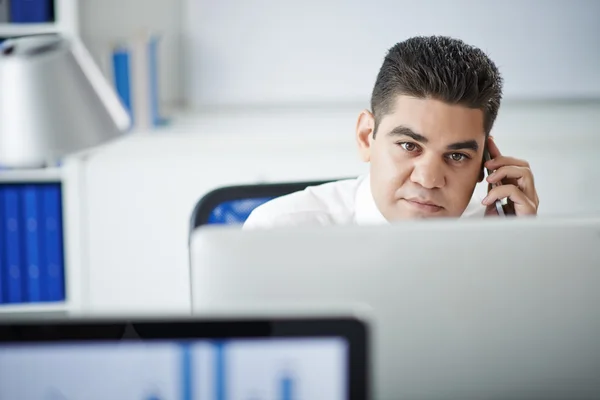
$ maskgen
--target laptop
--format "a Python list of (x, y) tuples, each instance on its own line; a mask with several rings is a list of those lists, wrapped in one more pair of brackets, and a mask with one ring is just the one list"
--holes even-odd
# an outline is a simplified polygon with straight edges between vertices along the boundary
[(309, 399), (338, 400), (360, 400), (368, 398), (368, 330), (365, 321), (352, 317), (267, 317), (234, 316), (218, 317), (214, 315), (191, 319), (94, 319), (48, 320), (41, 322), (23, 321), (0, 321), (0, 399), (39, 400), (104, 400), (108, 399), (167, 400), (292, 400)]
[(352, 305), (369, 307), (372, 311), (373, 363), (373, 395), (379, 400), (416, 399), (600, 399), (600, 218), (540, 218), (408, 221), (396, 225), (359, 227), (281, 228), (270, 230), (244, 231), (231, 227), (207, 227), (196, 230), (190, 239), (193, 313), (241, 306), (261, 308), (273, 304), (311, 307)]

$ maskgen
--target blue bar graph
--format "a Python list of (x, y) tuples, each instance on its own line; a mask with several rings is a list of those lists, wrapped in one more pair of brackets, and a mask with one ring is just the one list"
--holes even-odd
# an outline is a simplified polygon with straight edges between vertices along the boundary
[(284, 375), (284, 376), (281, 380), (281, 397), (280, 395), (281, 400), (292, 400), (293, 398), (293, 382), (292, 378), (288, 375)]
[[(227, 363), (226, 356), (226, 342), (221, 341), (213, 342), (212, 349), (212, 396), (211, 400), (227, 400), (228, 396)], [(180, 356), (180, 385), (181, 400), (195, 400), (196, 388), (193, 381), (199, 379), (198, 372), (195, 368), (192, 345), (188, 343), (182, 343), (180, 347), (181, 351)], [(278, 391), (277, 400), (295, 400), (295, 381), (291, 374), (286, 372), (281, 375), (277, 383)], [(146, 400), (159, 400), (155, 396)], [(251, 398), (258, 400), (264, 400), (260, 398)]]
[[(0, 387), (0, 399), (30, 399), (63, 400), (86, 399), (187, 400), (292, 400), (326, 398), (330, 400), (346, 400), (343, 357), (345, 349), (342, 344), (332, 340), (329, 344), (317, 338), (314, 345), (303, 339), (297, 341), (288, 339), (196, 339), (188, 337), (182, 340), (158, 340), (111, 343), (81, 343), (11, 346), (0, 345)], [(83, 379), (73, 379), (74, 375)]]
[(182, 344), (181, 361), (181, 400), (193, 400), (194, 395), (193, 374), (193, 360), (191, 348), (191, 345), (187, 343)]
[(226, 400), (226, 376), (225, 343), (221, 342), (215, 343), (214, 368), (214, 375), (215, 379), (214, 384), (214, 400)]

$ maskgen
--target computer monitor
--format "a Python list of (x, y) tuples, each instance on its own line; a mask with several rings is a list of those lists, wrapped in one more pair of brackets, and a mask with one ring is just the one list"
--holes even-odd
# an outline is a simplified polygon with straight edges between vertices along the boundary
[(102, 400), (109, 399), (154, 400), (282, 400), (311, 399), (360, 400), (368, 398), (368, 328), (362, 320), (348, 317), (276, 317), (260, 318), (214, 317), (190, 320), (157, 319), (153, 320), (81, 320), (32, 322), (28, 321), (0, 322), (0, 399), (39, 400)]
[(378, 400), (416, 399), (583, 399), (600, 398), (600, 219), (546, 219), (545, 218), (411, 221), (387, 226), (308, 228), (284, 228), (250, 231), (220, 227), (206, 227), (194, 232), (191, 239), (191, 264), (193, 312), (244, 306), (265, 307), (273, 304), (301, 306), (362, 304), (372, 309), (374, 395)]

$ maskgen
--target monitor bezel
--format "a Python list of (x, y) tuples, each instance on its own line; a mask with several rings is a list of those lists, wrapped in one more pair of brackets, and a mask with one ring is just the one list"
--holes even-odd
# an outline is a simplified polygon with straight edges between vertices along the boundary
[(360, 319), (348, 317), (317, 317), (313, 318), (297, 317), (260, 318), (256, 317), (224, 318), (214, 317), (192, 318), (92, 318), (91, 317), (36, 321), (0, 321), (0, 346), (8, 344), (32, 344), (95, 342), (194, 340), (219, 340), (277, 338), (341, 338), (348, 343), (347, 383), (346, 390), (349, 400), (362, 400), (370, 398), (370, 385), (369, 334), (367, 324)]

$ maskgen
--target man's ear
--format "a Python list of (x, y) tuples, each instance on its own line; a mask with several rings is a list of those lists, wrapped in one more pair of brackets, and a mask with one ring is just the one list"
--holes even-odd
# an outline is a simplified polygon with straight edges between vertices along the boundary
[(363, 110), (360, 114), (357, 122), (356, 131), (356, 138), (358, 146), (361, 159), (365, 162), (369, 162), (371, 157), (371, 143), (373, 139), (373, 136), (375, 124), (375, 119), (372, 113), (368, 110)]
[(484, 144), (484, 149), (481, 164), (480, 175), (479, 173), (478, 183), (480, 183), (484, 180), (485, 176), (485, 167), (484, 165), (486, 161), (486, 154), (488, 151), (487, 146), (487, 142), (488, 138), (486, 138), (486, 144)]

